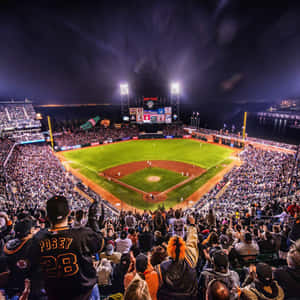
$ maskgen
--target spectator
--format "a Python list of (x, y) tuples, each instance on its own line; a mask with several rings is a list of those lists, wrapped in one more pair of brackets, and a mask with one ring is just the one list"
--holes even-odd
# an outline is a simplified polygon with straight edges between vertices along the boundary
[(292, 245), (287, 257), (287, 266), (283, 266), (279, 268), (274, 271), (274, 277), (277, 281), (279, 285), (283, 288), (286, 299), (299, 297), (300, 293), (300, 283), (299, 285), (300, 279), (300, 239), (293, 245)]
[(165, 241), (165, 237), (163, 237), (161, 231), (156, 230), (154, 233), (154, 244), (155, 246), (162, 245)]
[(41, 274), (39, 270), (33, 270), (30, 262), (31, 250), (33, 241), (32, 236), (34, 231), (33, 223), (29, 216), (16, 223), (14, 228), (15, 234), (15, 239), (10, 240), (5, 244), (4, 249), (4, 253), (6, 258), (8, 270), (10, 271), (8, 283), (5, 289), (7, 296), (11, 298), (21, 294), (25, 287), (25, 278), (31, 278), (31, 298), (37, 298), (43, 297), (42, 292), (43, 285), (41, 279)]
[(230, 298), (230, 294), (229, 290), (225, 284), (221, 281), (216, 280), (212, 280), (209, 284), (207, 288), (206, 297), (205, 299), (208, 300), (229, 300)]
[(141, 252), (146, 253), (150, 251), (151, 251), (152, 247), (153, 247), (154, 237), (152, 232), (151, 232), (149, 224), (148, 223), (144, 226), (142, 234), (141, 232), (138, 237), (139, 247), (141, 251)]
[(264, 232), (263, 239), (258, 242), (259, 248), (260, 253), (272, 252), (276, 251), (276, 247), (275, 242), (272, 235), (269, 231), (265, 231), (267, 232)]
[(197, 231), (195, 227), (195, 221), (192, 215), (189, 219), (190, 225), (188, 229), (186, 244), (180, 236), (173, 236), (169, 241), (167, 250), (170, 258), (166, 261), (162, 262), (157, 268), (161, 284), (158, 293), (158, 300), (167, 300), (171, 299), (178, 300), (196, 300), (198, 295), (197, 286), (196, 268), (198, 257), (198, 252), (197, 245), (198, 241), (197, 236)]
[(256, 256), (259, 252), (259, 248), (258, 244), (254, 241), (252, 239), (251, 233), (248, 232), (244, 234), (244, 241), (240, 242), (235, 245), (235, 249), (239, 255), (243, 257), (244, 260), (250, 259)]
[(165, 259), (166, 261), (167, 255), (166, 248), (163, 246), (157, 246), (153, 248), (151, 256), (151, 265), (154, 266), (161, 264)]
[(290, 232), (289, 235), (289, 242), (293, 242), (292, 243), (298, 240), (299, 238), (300, 240), (300, 215), (295, 219)]
[(69, 205), (65, 197), (61, 196), (55, 196), (48, 200), (46, 205), (47, 213), (47, 217), (51, 224), (51, 228), (40, 232), (35, 236), (33, 241), (34, 247), (32, 253), (31, 261), (41, 266), (45, 277), (45, 286), (49, 300), (54, 299), (88, 299), (92, 293), (97, 298), (98, 290), (96, 273), (92, 261), (92, 255), (99, 251), (103, 248), (104, 240), (98, 226), (98, 221), (96, 217), (98, 213), (98, 203), (94, 202), (90, 207), (88, 217), (88, 227), (70, 228), (68, 226)]
[(280, 234), (281, 240), (280, 248), (279, 253), (280, 260), (281, 259), (286, 260), (288, 251), (289, 251), (288, 240), (289, 233), (290, 229), (286, 224), (285, 226), (284, 224), (283, 229)]
[(112, 285), (111, 282), (112, 267), (111, 263), (108, 259), (104, 258), (102, 258), (99, 266), (97, 269), (98, 284), (100, 287), (108, 287)]
[(129, 228), (128, 231), (129, 232), (128, 237), (132, 242), (132, 244), (133, 246), (137, 246), (138, 242), (138, 236), (134, 228)]
[(139, 254), (136, 258), (135, 263), (135, 269), (131, 272), (126, 274), (124, 280), (124, 284), (125, 290), (128, 285), (132, 281), (136, 274), (137, 274), (144, 280), (145, 280), (148, 286), (149, 292), (152, 300), (156, 300), (157, 298), (157, 293), (159, 286), (159, 280), (157, 272), (155, 272), (149, 260), (149, 259), (150, 258), (143, 254)]
[[(271, 300), (269, 299), (284, 300), (284, 291), (272, 277), (272, 270), (270, 266), (264, 263), (258, 263), (257, 266), (252, 269), (250, 273), (249, 280), (253, 282), (247, 285), (241, 289), (241, 295), (240, 299), (243, 300), (249, 299), (258, 300)], [(248, 281), (248, 279), (245, 280)]]
[(123, 253), (119, 264), (115, 265), (113, 272), (112, 289), (112, 293), (124, 293), (124, 278), (129, 269), (130, 265), (132, 265), (131, 259), (129, 253)]
[(121, 253), (117, 252), (114, 251), (114, 247), (113, 247), (112, 243), (107, 243), (107, 244), (105, 248), (105, 252), (103, 252), (100, 254), (100, 258), (102, 259), (105, 258), (109, 260), (110, 261), (115, 264), (119, 264), (120, 262), (121, 257)]
[(77, 210), (75, 214), (75, 219), (74, 226), (79, 227), (83, 225), (84, 225), (84, 221), (83, 216), (84, 218), (84, 213), (82, 209), (78, 210)]
[(229, 263), (228, 256), (223, 251), (219, 250), (213, 253), (212, 260), (213, 267), (205, 270), (201, 273), (200, 284), (200, 288), (202, 288), (202, 294), (205, 298), (206, 291), (210, 282), (213, 280), (218, 280), (225, 284), (230, 291), (230, 299), (238, 299), (239, 275), (234, 271), (229, 270)]
[(160, 232), (162, 236), (165, 236), (167, 232), (167, 225), (165, 219), (160, 211), (157, 211), (155, 215), (154, 216), (153, 222), (154, 224), (154, 231), (156, 231)]
[(125, 218), (125, 223), (126, 227), (131, 228), (133, 228), (134, 227), (136, 223), (136, 219), (135, 218), (132, 214), (132, 211), (129, 211)]
[(298, 203), (295, 202), (294, 203), (288, 206), (287, 211), (290, 215), (294, 217), (296, 213), (297, 214), (300, 214), (300, 206), (296, 204)]
[(212, 267), (211, 266), (212, 256), (214, 252), (222, 249), (222, 247), (219, 242), (219, 239), (217, 233), (213, 232), (208, 236), (208, 238), (202, 242), (203, 248), (203, 252), (206, 259), (206, 263), (204, 267), (204, 269)]
[(216, 226), (216, 217), (214, 213), (213, 208), (210, 208), (208, 214), (206, 218), (206, 220), (209, 226)]
[(132, 243), (131, 239), (127, 238), (127, 233), (126, 231), (122, 231), (119, 238), (116, 241), (116, 252), (123, 253), (128, 253), (132, 245)]
[(0, 212), (0, 240), (1, 254), (5, 241), (5, 237), (11, 232), (12, 228), (12, 222), (8, 216), (5, 212)]
[(124, 300), (151, 300), (151, 298), (148, 287), (147, 283), (143, 280), (137, 275), (128, 287), (126, 291), (124, 296)]
[(169, 225), (171, 225), (171, 232), (173, 236), (176, 235), (181, 237), (184, 238), (184, 227), (186, 223), (186, 221), (185, 219), (181, 217), (181, 212), (178, 208), (175, 212), (175, 218), (171, 218), (169, 221)]

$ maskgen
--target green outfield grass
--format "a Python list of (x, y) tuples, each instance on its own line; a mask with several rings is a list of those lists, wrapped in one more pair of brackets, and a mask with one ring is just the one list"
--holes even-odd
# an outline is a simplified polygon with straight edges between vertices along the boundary
[[(186, 179), (187, 177), (175, 172), (169, 170), (158, 168), (147, 168), (122, 177), (120, 180), (126, 183), (144, 191), (149, 192), (161, 192), (173, 186)], [(150, 182), (146, 179), (150, 176), (156, 176), (160, 177), (160, 181), (156, 182)]]
[(73, 168), (77, 169), (85, 176), (109, 191), (117, 197), (124, 201), (141, 209), (154, 209), (159, 204), (152, 204), (144, 201), (141, 194), (128, 189), (113, 182), (109, 181), (98, 175), (100, 171), (122, 164), (135, 161), (156, 160), (170, 160), (179, 161), (196, 165), (207, 170), (203, 175), (191, 182), (169, 193), (167, 199), (164, 203), (165, 207), (170, 207), (177, 203), (181, 197), (186, 198), (199, 188), (204, 183), (215, 175), (229, 163), (228, 157), (232, 154), (233, 150), (216, 145), (204, 143), (196, 140), (182, 139), (166, 140), (138, 140), (105, 145), (97, 147), (84, 148), (76, 150), (64, 152), (63, 154)]

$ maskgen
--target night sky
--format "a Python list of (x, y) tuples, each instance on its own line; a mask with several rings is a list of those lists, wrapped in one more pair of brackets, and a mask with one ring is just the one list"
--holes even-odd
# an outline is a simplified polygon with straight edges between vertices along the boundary
[(300, 95), (300, 12), (299, 1), (281, 1), (279, 5), (274, 1), (261, 0), (257, 1), (239, 0), (173, 0), (99, 1), (95, 2), (87, 1), (21, 1), (1, 0), (0, 8), (0, 99), (27, 97), (40, 104), (57, 103), (115, 103), (118, 98), (118, 84), (123, 81), (129, 81), (131, 94), (152, 96), (168, 94), (169, 83), (173, 80), (179, 80), (183, 89), (183, 99), (188, 103), (200, 103), (214, 101), (227, 102), (270, 102), (287, 97), (296, 97)]

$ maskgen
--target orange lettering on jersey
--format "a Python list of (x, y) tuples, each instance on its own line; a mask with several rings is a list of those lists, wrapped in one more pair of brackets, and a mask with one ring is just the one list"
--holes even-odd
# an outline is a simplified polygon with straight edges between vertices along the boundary
[(63, 237), (59, 237), (58, 242), (58, 249), (64, 249), (65, 245), (65, 240), (67, 240)]
[(73, 240), (72, 238), (66, 238), (66, 240), (65, 249), (69, 249), (70, 246)]
[(46, 239), (45, 241), (44, 239), (46, 251), (52, 250), (51, 249), (51, 244), (49, 239)]
[(40, 243), (40, 250), (42, 254), (44, 251), (45, 244), (43, 240), (41, 240)]
[(43, 252), (57, 249), (62, 250), (68, 250), (73, 240), (72, 238), (60, 237), (56, 238), (54, 238), (42, 240), (40, 242), (40, 250), (42, 254)]
[(51, 241), (51, 248), (53, 249), (57, 249), (57, 247), (58, 241), (57, 243), (57, 238), (52, 238)]

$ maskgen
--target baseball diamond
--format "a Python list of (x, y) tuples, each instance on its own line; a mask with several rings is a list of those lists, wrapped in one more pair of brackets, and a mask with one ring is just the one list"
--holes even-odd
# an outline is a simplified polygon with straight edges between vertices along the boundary
[[(237, 162), (232, 149), (191, 139), (174, 139), (170, 140), (140, 140), (121, 142), (76, 150), (61, 152), (59, 156), (69, 170), (81, 178), (87, 184), (94, 182), (93, 189), (101, 195), (105, 189), (105, 196), (114, 204), (118, 203), (122, 205), (126, 203), (140, 209), (154, 208), (162, 204), (166, 207), (172, 207), (176, 205), (188, 205), (193, 203), (199, 195), (199, 189), (205, 191), (208, 187), (210, 181), (224, 170), (229, 171)], [(158, 181), (148, 180), (153, 176)]]

